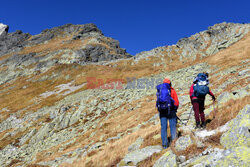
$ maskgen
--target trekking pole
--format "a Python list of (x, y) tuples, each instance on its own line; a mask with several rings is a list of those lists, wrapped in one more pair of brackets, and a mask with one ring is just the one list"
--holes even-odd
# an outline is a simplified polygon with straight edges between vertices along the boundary
[(186, 126), (189, 121), (191, 115), (192, 109), (193, 111), (193, 106), (191, 106), (191, 107), (188, 119), (186, 123), (187, 124), (183, 124)]
[(181, 123), (185, 125), (185, 124), (177, 115), (177, 120), (180, 120)]
[(215, 103), (215, 101), (213, 101), (213, 107), (214, 111), (213, 118), (214, 119), (216, 114)]

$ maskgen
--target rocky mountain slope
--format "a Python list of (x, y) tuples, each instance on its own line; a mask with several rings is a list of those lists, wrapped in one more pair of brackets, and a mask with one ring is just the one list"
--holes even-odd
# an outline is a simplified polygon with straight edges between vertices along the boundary
[[(0, 150), (0, 166), (7, 166), (133, 166), (229, 166), (247, 166), (249, 162), (249, 91), (250, 24), (221, 23), (210, 27), (206, 30), (186, 38), (180, 39), (175, 46), (160, 47), (131, 56), (119, 46), (119, 42), (104, 35), (94, 24), (76, 25), (69, 24), (44, 31), (40, 34), (32, 36), (26, 33), (19, 31), (8, 33), (8, 26), (0, 24)], [(155, 106), (155, 86), (166, 77), (171, 78), (173, 85), (177, 92), (180, 102), (178, 114), (182, 121), (178, 123), (178, 139), (172, 143), (170, 148), (162, 151), (160, 137), (160, 127), (158, 115)], [(194, 130), (194, 123), (193, 112), (189, 120), (190, 106), (188, 91), (196, 74), (204, 71), (209, 72), (210, 87), (218, 99), (214, 106), (210, 98), (206, 98), (206, 108), (205, 112), (208, 124), (206, 130)]]

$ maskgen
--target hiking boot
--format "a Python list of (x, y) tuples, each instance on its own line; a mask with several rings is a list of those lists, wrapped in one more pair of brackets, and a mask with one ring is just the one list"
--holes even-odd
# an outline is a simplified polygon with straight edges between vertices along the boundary
[(200, 123), (199, 125), (198, 123), (195, 128), (196, 129), (200, 129), (201, 127)]
[(169, 144), (165, 145), (162, 145), (163, 149), (167, 149), (169, 146)]
[(206, 127), (206, 123), (204, 122), (203, 121), (201, 126), (204, 130)]
[(163, 145), (163, 147), (162, 145), (163, 149), (167, 149), (168, 148), (167, 145)]
[(195, 129), (197, 129), (201, 128), (200, 122), (196, 122), (196, 126)]

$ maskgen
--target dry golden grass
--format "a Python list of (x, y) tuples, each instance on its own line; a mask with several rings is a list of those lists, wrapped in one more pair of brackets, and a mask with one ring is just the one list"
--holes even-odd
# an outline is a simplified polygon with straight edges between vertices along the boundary
[(15, 144), (19, 143), (19, 139), (25, 134), (26, 134), (28, 130), (24, 130), (26, 131), (21, 131), (16, 133), (15, 135), (11, 136), (10, 135), (2, 139), (1, 140), (0, 145), (0, 149), (2, 149), (9, 144), (12, 144), (18, 146)]
[(162, 156), (168, 151), (171, 149), (169, 148), (167, 149), (166, 149), (158, 153), (154, 153), (153, 155), (149, 157), (145, 160), (142, 161), (137, 164), (137, 167), (152, 167), (158, 159)]
[[(122, 112), (118, 109), (114, 111), (111, 111), (112, 116), (107, 120), (104, 120), (99, 123), (103, 124), (101, 126), (96, 128), (97, 129), (91, 129), (86, 133), (82, 136), (78, 137), (75, 142), (70, 145), (67, 146), (64, 151), (60, 152), (56, 151), (60, 148), (60, 145), (50, 149), (50, 151), (52, 151), (56, 153), (51, 156), (47, 157), (46, 154), (47, 150), (43, 151), (38, 154), (37, 155), (37, 160), (33, 163), (37, 163), (41, 161), (47, 161), (55, 159), (57, 157), (59, 157), (67, 152), (72, 151), (80, 147), (83, 147), (92, 141), (96, 143), (100, 141), (100, 137), (104, 134), (102, 141), (106, 140), (110, 137), (117, 136), (118, 133), (124, 132), (129, 128), (135, 127), (137, 125), (147, 120), (153, 116), (156, 112), (156, 110), (151, 106), (155, 106), (151, 103), (147, 103), (145, 99), (149, 100), (154, 97), (149, 96), (149, 97), (144, 98), (136, 101), (130, 104), (125, 104), (125, 108)], [(143, 107), (136, 110), (130, 111), (126, 111), (130, 106), (134, 106), (135, 107), (137, 103), (141, 103), (139, 102), (143, 102), (146, 104), (142, 104)], [(155, 133), (155, 129), (154, 127), (154, 131), (150, 131), (144, 134), (146, 139), (144, 140), (148, 142), (147, 144), (151, 144), (156, 141), (149, 142), (148, 139), (150, 138), (147, 136), (153, 136), (151, 135)], [(101, 116), (99, 118), (103, 119), (106, 117), (106, 113), (103, 112)], [(145, 126), (140, 129), (146, 131), (147, 127)], [(94, 132), (97, 133), (92, 137), (88, 137)], [(154, 126), (158, 129), (159, 129), (159, 126)], [(95, 153), (94, 152), (90, 154), (90, 155)], [(155, 142), (158, 143), (159, 141)], [(112, 129), (112, 131), (109, 130)], [(135, 133), (132, 134), (135, 135)]]
[(69, 42), (71, 43), (63, 42), (64, 41), (69, 41), (72, 37), (73, 36), (69, 36), (65, 37), (58, 37), (54, 38), (47, 42), (43, 44), (40, 44), (32, 46), (26, 47), (21, 51), (20, 50), (19, 54), (39, 53), (46, 52), (48, 51), (51, 52), (63, 49), (74, 49), (79, 47), (83, 44), (81, 40), (76, 40)]
[[(37, 79), (45, 75), (50, 75), (53, 73), (59, 73), (65, 76), (70, 75), (72, 79), (76, 78), (76, 80), (75, 84), (78, 85), (82, 84), (87, 82), (86, 77), (94, 77), (97, 79), (101, 79), (105, 81), (109, 79), (118, 79), (126, 82), (126, 78), (129, 77), (133, 77), (135, 76), (140, 77), (145, 75), (146, 74), (151, 74), (154, 70), (150, 68), (147, 68), (147, 66), (143, 68), (135, 67), (135, 69), (127, 67), (127, 65), (123, 65), (123, 63), (127, 64), (126, 60), (123, 62), (121, 62), (121, 65), (115, 68), (107, 67), (109, 66), (89, 65), (85, 66), (73, 65), (60, 65), (53, 68), (44, 74), (39, 75), (33, 78)], [(47, 82), (46, 81), (39, 83), (39, 87), (34, 87), (35, 85), (32, 82), (29, 88), (35, 88), (33, 89), (29, 89), (33, 92), (33, 96), (31, 99), (36, 95), (40, 94), (46, 91), (47, 90), (53, 90), (54, 87), (60, 84), (66, 83), (64, 78), (53, 81), (53, 83)], [(83, 88), (77, 91), (80, 91), (86, 89), (86, 87)], [(22, 102), (23, 106), (27, 106), (27, 104), (23, 103)], [(12, 106), (7, 103), (4, 103), (8, 106)], [(22, 108), (22, 105), (21, 107), (17, 106), (18, 109)], [(25, 95), (21, 96), (17, 96), (20, 97), (24, 97)], [(21, 91), (20, 94), (24, 94)], [(54, 101), (58, 100), (59, 99), (55, 99)], [(47, 102), (43, 103), (46, 105)], [(19, 90), (16, 92), (19, 93)], [(20, 83), (23, 84), (23, 82)], [(51, 97), (48, 98), (51, 99)], [(136, 72), (133, 71), (135, 70)], [(33, 90), (35, 89), (36, 91)], [(35, 92), (38, 91), (37, 93)]]
[(212, 119), (212, 120), (208, 125), (207, 123), (207, 128), (208, 130), (215, 129), (218, 127), (223, 125), (232, 119), (236, 117), (240, 110), (244, 108), (248, 103), (249, 105), (250, 97), (250, 96), (246, 96), (246, 97), (240, 99), (234, 100), (232, 100), (232, 99), (227, 102), (221, 107), (219, 108), (217, 107), (215, 111), (213, 111), (209, 114), (208, 119)]
[[(144, 139), (144, 141), (142, 145), (141, 144), (141, 148), (142, 148), (152, 145), (161, 145), (161, 137), (160, 137), (157, 139), (153, 139), (154, 136), (162, 133), (160, 131), (160, 126), (158, 126), (156, 130), (151, 133), (148, 134)], [(168, 131), (169, 133), (169, 128)]]
[[(42, 161), (48, 161), (53, 160), (58, 157), (59, 157), (68, 152), (69, 152), (69, 148), (66, 153), (66, 151), (63, 151), (59, 152), (59, 148), (63, 146), (62, 145), (70, 141), (71, 139), (69, 140), (64, 142), (60, 144), (53, 147), (49, 148), (49, 150), (44, 150), (38, 153), (37, 152), (36, 159), (33, 163), (38, 163)], [(53, 152), (55, 154), (50, 155), (46, 154), (49, 152)], [(72, 149), (71, 151), (73, 151)]]
[[(130, 60), (123, 60), (117, 63), (117, 67), (107, 67), (91, 65), (79, 69), (85, 74), (77, 80), (78, 85), (87, 81), (83, 79), (87, 76), (99, 78), (103, 79), (112, 78), (126, 79), (124, 78), (136, 76), (137, 78), (161, 72), (162, 70), (169, 71), (175, 70), (181, 68), (198, 63), (205, 62), (214, 65), (218, 65), (222, 70), (238, 64), (243, 59), (249, 58), (249, 45), (244, 43), (244, 45), (236, 43), (228, 48), (212, 56), (202, 59), (197, 54), (197, 59), (194, 61), (185, 63), (179, 62), (179, 56), (173, 56), (172, 61), (165, 70), (161, 67), (152, 67), (152, 63), (160, 61), (158, 58), (153, 57), (148, 60), (141, 60), (135, 65), (130, 65), (132, 61)], [(143, 137), (145, 141), (142, 147), (149, 145), (158, 144), (159, 142), (152, 139), (152, 136), (159, 132), (160, 127), (150, 126), (148, 127), (144, 127), (128, 136), (123, 137), (122, 139), (111, 142), (108, 144), (101, 147), (99, 151), (92, 152), (86, 157), (73, 163), (74, 166), (113, 166), (118, 163), (127, 152), (128, 146), (134, 142), (139, 136)], [(152, 113), (154, 110), (146, 109), (140, 109), (141, 113), (137, 111), (125, 112), (118, 112), (118, 114), (112, 113), (112, 117), (106, 121), (103, 122), (103, 127), (100, 128), (94, 138), (90, 139), (87, 137), (96, 130), (91, 130), (81, 137), (79, 137), (75, 143), (68, 147), (65, 151), (73, 150), (79, 147), (82, 147), (92, 140), (98, 143), (100, 135), (105, 134), (104, 140), (121, 132), (138, 124), (143, 121), (143, 118), (148, 119), (152, 114), (147, 115), (146, 113)], [(188, 157), (201, 153), (207, 147), (199, 148), (194, 144), (186, 150), (182, 152), (176, 152), (177, 155), (185, 155)], [(236, 115), (236, 112), (227, 117), (223, 121), (219, 121), (226, 112), (221, 112), (220, 116), (216, 118), (208, 125), (208, 129), (211, 127), (219, 126), (231, 119)], [(208, 139), (207, 145), (219, 146), (218, 141), (220, 134), (217, 134)], [(147, 163), (153, 164), (153, 162), (160, 156), (156, 154), (140, 164), (142, 166)], [(249, 35), (239, 42), (249, 43)], [(153, 104), (149, 103), (147, 108), (152, 108)], [(234, 53), (240, 53), (241, 55), (234, 57)], [(241, 105), (244, 106), (245, 102), (250, 99), (245, 99)], [(226, 80), (221, 80), (217, 83), (218, 85), (225, 81)], [(70, 164), (62, 164), (62, 166), (73, 166)], [(231, 52), (231, 49), (241, 50), (239, 51)], [(166, 55), (167, 63), (170, 58)], [(233, 76), (229, 75), (227, 79), (228, 79)], [(236, 104), (233, 104), (237, 110)], [(232, 63), (236, 58), (237, 61)], [(125, 110), (128, 108), (125, 105)], [(225, 111), (222, 107), (221, 110)], [(111, 132), (110, 129), (114, 129)], [(239, 59), (238, 58), (244, 56)]]
[[(236, 89), (243, 87), (246, 87), (249, 83), (247, 76), (246, 78), (240, 78), (239, 80), (238, 76), (239, 77), (237, 72), (234, 73), (230, 73), (226, 75), (222, 75), (224, 76), (220, 78), (222, 79), (218, 79), (218, 76), (214, 77), (213, 76), (209, 79), (211, 83), (213, 83), (212, 87), (210, 88), (215, 89), (221, 85), (229, 80), (233, 80), (231, 79), (237, 80), (232, 83), (227, 85), (226, 88), (225, 88), (219, 92), (217, 93), (219, 94), (225, 92), (225, 91), (232, 92), (236, 86)], [(240, 71), (246, 69), (242, 67), (237, 70)]]
[(223, 147), (220, 143), (220, 138), (223, 133), (221, 132), (219, 132), (211, 136), (209, 136), (206, 140), (206, 145), (210, 145), (214, 147), (218, 147), (223, 148)]
[[(103, 46), (110, 50), (113, 54), (116, 54), (112, 48), (108, 45), (105, 43), (94, 43), (88, 42), (94, 37), (90, 37), (83, 40), (85, 41), (79, 40), (71, 40), (73, 35), (69, 36), (61, 37), (58, 37), (54, 38), (49, 41), (46, 42), (46, 43), (30, 46), (26, 47), (21, 51), (18, 54), (38, 53), (39, 53), (39, 55), (35, 57), (46, 55), (50, 52), (56, 51), (64, 49), (79, 49), (83, 46), (90, 44), (94, 46), (99, 45)], [(3, 59), (6, 57), (8, 57), (8, 55), (6, 55)], [(57, 57), (59, 57), (58, 55)]]
[(16, 166), (18, 163), (23, 162), (17, 159), (15, 159), (11, 161), (10, 164), (9, 164), (5, 167), (11, 167)]
[(242, 78), (244, 79), (239, 79), (235, 82), (231, 84), (227, 85), (227, 87), (225, 89), (226, 91), (231, 92), (236, 89), (236, 90), (240, 88), (247, 87), (245, 86), (249, 85), (249, 78)]
[(3, 55), (0, 57), (0, 61), (1, 61), (10, 57), (14, 55), (16, 53), (11, 53)]
[(46, 165), (33, 164), (29, 164), (31, 165), (27, 165), (27, 167), (50, 167)]
[(186, 148), (186, 149), (182, 151), (178, 151), (173, 147), (171, 147), (172, 151), (178, 156), (183, 155), (188, 159), (189, 159), (197, 155), (198, 155), (204, 151), (207, 147), (204, 147), (200, 148), (196, 146), (198, 145), (194, 144), (191, 144), (191, 145)]
[[(187, 156), (192, 156), (198, 154), (203, 151), (204, 151), (205, 148), (198, 148), (196, 147), (198, 146), (194, 145), (190, 147), (184, 152), (179, 153), (179, 154), (183, 154)], [(218, 135), (212, 136), (210, 140), (209, 138), (208, 141), (209, 143), (210, 141), (216, 145), (219, 146), (217, 145), (218, 143), (218, 139), (220, 135), (219, 133)], [(147, 139), (151, 138), (149, 136), (153, 136), (151, 135), (156, 133), (154, 131), (152, 134), (148, 134), (148, 135), (147, 137), (146, 135), (146, 144), (147, 142), (148, 142)], [(146, 161), (153, 161), (151, 160), (155, 158), (151, 157)], [(224, 121), (227, 121), (231, 119), (232, 118), (229, 118)], [(138, 71), (140, 68), (137, 67), (136, 70)], [(153, 144), (149, 142), (149, 143), (148, 144), (150, 145), (151, 145)], [(128, 70), (129, 68), (131, 72), (131, 68), (128, 67)], [(197, 60), (198, 63), (201, 60)], [(225, 80), (224, 81), (220, 81), (220, 82), (224, 82)], [(144, 64), (147, 62), (143, 62)], [(224, 67), (223, 64), (222, 67)], [(231, 77), (233, 76), (228, 76)], [(146, 146), (147, 144), (144, 145)], [(143, 74), (145, 74), (144, 72)]]
[[(47, 72), (43, 74), (35, 76), (34, 79), (38, 79), (45, 75), (51, 75), (54, 73), (59, 73), (64, 76), (68, 75), (72, 76), (70, 81), (74, 79), (80, 74), (85, 74), (76, 78), (76, 86), (87, 82), (85, 77), (95, 77), (98, 79), (103, 79), (104, 81), (108, 79), (118, 79), (122, 80), (126, 82), (126, 77), (132, 77), (136, 76), (138, 78), (161, 72), (162, 70), (173, 70), (187, 66), (191, 63), (182, 64), (179, 60), (179, 56), (173, 56), (173, 62), (164, 69), (162, 66), (158, 67), (153, 67), (152, 64), (159, 61), (159, 58), (154, 57), (150, 57), (148, 61), (144, 60), (140, 60), (137, 65), (131, 65), (132, 60), (123, 60), (117, 63), (117, 67), (113, 67), (94, 65), (81, 66), (75, 65), (59, 65), (51, 69)], [(27, 83), (26, 80), (28, 78), (20, 78), (13, 84), (9, 86), (16, 86), (6, 97), (6, 94), (0, 94), (2, 102), (1, 103), (0, 108), (10, 107), (11, 111), (15, 112), (28, 106), (34, 103), (32, 100), (34, 97), (38, 96), (46, 91), (53, 90), (55, 86), (65, 83), (65, 78), (55, 79), (53, 82), (47, 81), (36, 83)], [(72, 43), (67, 44), (67, 43), (62, 44), (62, 40), (68, 40), (72, 37), (68, 37), (60, 38), (58, 37), (47, 42), (49, 43), (24, 48), (19, 54), (26, 54), (31, 52), (46, 53), (47, 51), (51, 51), (60, 49), (65, 48), (72, 48), (84, 45), (81, 41), (75, 41)], [(43, 106), (49, 105), (53, 105), (54, 102), (61, 99), (56, 96), (52, 96), (42, 100), (41, 104), (31, 107), (36, 110)], [(20, 88), (26, 84), (29, 88), (28, 90), (25, 89), (23, 90)], [(80, 91), (86, 89), (85, 87), (77, 91)], [(166, 55), (166, 60), (170, 58)], [(4, 118), (8, 118), (7, 114)], [(84, 41), (85, 42), (91, 39), (89, 39)], [(192, 63), (200, 61), (198, 60)], [(25, 100), (22, 98), (25, 97)], [(11, 99), (15, 99), (14, 101)]]
[[(6, 84), (0, 88), (0, 91), (6, 89), (10, 89), (7, 94), (4, 92), (0, 94), (0, 108), (4, 108), (7, 107), (11, 112), (5, 112), (1, 113), (5, 120), (10, 114), (22, 109), (27, 108), (27, 110), (31, 110), (35, 111), (42, 107), (47, 106), (51, 106), (57, 101), (63, 98), (62, 96), (54, 95), (50, 96), (46, 98), (41, 98), (39, 95), (47, 91), (53, 91), (57, 85), (64, 84), (72, 81), (76, 75), (81, 74), (75, 66), (71, 65), (59, 65), (54, 67), (47, 72), (39, 75), (27, 77), (21, 77), (17, 79), (14, 83), (10, 83)], [(62, 74), (53, 80), (48, 80), (31, 82), (38, 79), (44, 76), (50, 76), (54, 74), (52, 73), (57, 73)], [(67, 80), (63, 77), (68, 75), (73, 77)], [(28, 89), (22, 89), (25, 85)], [(31, 77), (33, 81), (28, 81)], [(34, 101), (35, 98), (38, 101)], [(23, 114), (25, 114), (25, 110), (24, 112)]]
[[(90, 157), (86, 157), (81, 160), (74, 162), (73, 165), (74, 166), (78, 167), (83, 166), (92, 166), (96, 167), (107, 166), (113, 166), (117, 164), (126, 154), (128, 152), (128, 148), (131, 144), (135, 142), (135, 140), (139, 137), (145, 137), (150, 133), (154, 132), (157, 125), (152, 125), (148, 127), (143, 129), (139, 129), (138, 131), (124, 137), (119, 140), (109, 143), (93, 154), (90, 154)], [(61, 165), (63, 166), (67, 166), (69, 165), (63, 164)]]
[[(5, 89), (9, 87), (15, 87), (9, 91), (8, 90), (8, 94), (4, 93), (0, 94), (0, 108), (4, 108), (7, 107), (11, 112), (5, 113), (8, 115), (7, 116), (12, 113), (24, 108), (28, 106), (33, 107), (34, 107), (34, 102), (35, 104), (34, 98), (45, 92), (49, 90), (53, 90), (56, 85), (57, 84), (53, 85), (50, 80), (49, 82), (48, 80), (41, 82), (29, 82), (25, 80), (28, 78), (19, 78), (12, 84), (11, 84), (7, 87)], [(44, 99), (44, 101), (40, 104), (36, 104), (39, 105), (46, 103), (45, 104), (45, 105), (50, 103), (53, 98), (53, 96), (49, 97), (51, 98)], [(28, 87), (28, 89), (23, 89), (23, 85)], [(54, 101), (56, 101), (60, 98), (54, 97)]]
[(5, 130), (1, 132), (0, 133), (0, 140), (2, 140), (6, 134), (11, 132), (12, 131), (14, 130), (12, 129), (8, 129), (6, 130)]
[[(114, 141), (100, 148), (100, 150), (92, 152), (82, 159), (78, 161), (73, 164), (75, 166), (112, 166), (116, 165), (127, 152), (128, 146), (132, 144), (139, 136), (144, 138), (144, 144), (140, 147), (145, 147), (151, 145), (161, 145), (161, 139), (152, 139), (156, 134), (160, 134), (160, 125), (151, 125), (142, 127), (137, 131), (131, 134), (122, 138), (122, 139)], [(87, 139), (90, 140), (94, 140), (95, 142), (99, 141), (99, 137), (103, 134), (109, 135), (106, 137), (104, 137), (104, 142), (108, 136), (114, 136), (121, 132), (125, 131), (129, 128), (135, 126), (141, 122), (147, 120), (154, 115), (155, 111), (153, 103), (143, 104), (145, 107), (138, 110), (128, 112), (124, 111), (112, 114), (112, 117), (106, 121), (102, 122), (104, 124), (97, 130), (95, 136), (98, 138), (94, 139)], [(156, 154), (148, 159), (142, 162), (139, 166), (144, 166), (144, 164), (149, 163), (153, 164), (164, 152), (159, 153), (161, 154)], [(87, 140), (85, 134), (82, 138), (77, 140), (78, 146), (83, 146), (82, 141)], [(70, 166), (70, 164), (62, 164), (62, 166)], [(146, 100), (145, 98), (140, 100), (145, 102)], [(147, 98), (153, 98), (152, 96)], [(125, 105), (125, 111), (127, 108)], [(114, 129), (111, 132), (110, 129)], [(150, 117), (147, 115), (150, 114)], [(119, 128), (117, 129), (118, 124)]]
[(248, 34), (241, 39), (241, 40), (227, 48), (221, 51), (216, 54), (206, 58), (205, 59), (209, 64), (216, 65), (221, 67), (221, 70), (237, 65), (239, 65), (242, 61), (250, 58), (250, 33), (248, 33)]

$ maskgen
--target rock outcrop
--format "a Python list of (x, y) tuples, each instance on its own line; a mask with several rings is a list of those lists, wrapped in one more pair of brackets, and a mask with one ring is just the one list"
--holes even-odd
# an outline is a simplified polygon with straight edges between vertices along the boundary
[(235, 118), (229, 122), (227, 126), (229, 126), (229, 130), (223, 134), (220, 141), (223, 146), (228, 149), (235, 147), (245, 146), (250, 147), (250, 132), (249, 134), (250, 124), (249, 120), (250, 118), (250, 107), (249, 105), (244, 108), (244, 109), (240, 111), (236, 118)]
[(84, 62), (95, 62), (107, 60), (106, 61), (122, 58), (127, 58), (132, 56), (126, 53), (125, 49), (120, 48), (119, 42), (110, 38), (105, 37), (102, 33), (97, 27), (97, 26), (93, 24), (89, 24), (79, 25), (68, 24), (50, 29), (43, 30), (40, 34), (32, 36), (19, 30), (13, 33), (8, 33), (8, 26), (4, 26), (2, 23), (1, 31), (0, 56), (9, 53), (21, 51), (25, 47), (29, 47), (43, 44), (53, 39), (55, 40), (59, 38), (64, 39), (59, 45), (65, 43), (71, 43), (75, 41), (82, 40), (83, 42), (87, 40), (91, 39), (86, 46), (86, 49), (78, 49), (74, 51), (78, 56), (83, 58), (77, 61)]
[(75, 64), (86, 65), (92, 63), (96, 63), (104, 61), (108, 61), (127, 58), (132, 56), (126, 52), (126, 50), (120, 47), (119, 41), (104, 36), (97, 26), (93, 24), (77, 25), (68, 24), (50, 29), (43, 30), (40, 34), (32, 36), (19, 30), (13, 33), (8, 33), (8, 26), (1, 26), (2, 33), (0, 37), (0, 57), (8, 56), (6, 59), (0, 60), (0, 66), (7, 69), (4, 71), (0, 71), (0, 75), (3, 79), (0, 81), (0, 85), (11, 81), (17, 77), (38, 73), (42, 73), (47, 71), (56, 65), (65, 64)]
[(186, 148), (192, 144), (193, 142), (190, 137), (191, 136), (183, 136), (179, 138), (178, 138), (175, 144), (175, 148), (177, 151), (181, 151), (186, 150)]
[(8, 26), (1, 23), (0, 24), (0, 37), (6, 35), (8, 32), (9, 27)]
[[(179, 57), (179, 61), (186, 62), (191, 59), (194, 60), (201, 58), (203, 58), (216, 53), (221, 50), (226, 48), (234, 43), (238, 41), (247, 34), (250, 30), (250, 24), (246, 24), (223, 23), (219, 24), (216, 24), (210, 27), (206, 30), (195, 34), (190, 37), (186, 37), (179, 40), (176, 45), (160, 47), (154, 49), (150, 51), (141, 52), (136, 55), (136, 59), (140, 59), (152, 56), (161, 57), (166, 54), (172, 58)], [(164, 62), (159, 62), (162, 63)]]
[[(220, 149), (210, 150), (208, 155), (204, 154), (189, 160), (192, 163), (189, 165), (200, 166), (247, 166), (249, 162), (247, 155), (249, 155), (250, 151), (249, 146), (250, 146), (249, 135), (249, 130), (248, 132), (249, 126), (249, 105), (248, 105), (238, 113), (237, 117), (233, 119), (225, 125), (229, 127), (227, 131), (221, 136), (220, 143), (224, 146), (225, 150)], [(181, 165), (185, 166), (185, 163)]]
[(28, 43), (27, 41), (30, 37), (31, 35), (27, 33), (23, 33), (22, 31), (18, 30), (15, 32), (11, 33), (7, 33), (7, 31), (1, 34), (0, 39), (0, 57), (4, 55), (5, 54), (12, 52), (17, 52), (23, 49), (24, 46)]
[(175, 167), (177, 166), (176, 159), (176, 155), (171, 151), (166, 152), (161, 158), (160, 158), (156, 161), (153, 167)]
[(146, 148), (136, 150), (127, 154), (124, 158), (119, 164), (118, 166), (129, 165), (137, 165), (137, 163), (142, 161), (151, 156), (155, 153), (161, 152), (162, 148), (161, 146), (147, 146), (149, 147), (144, 147)]

